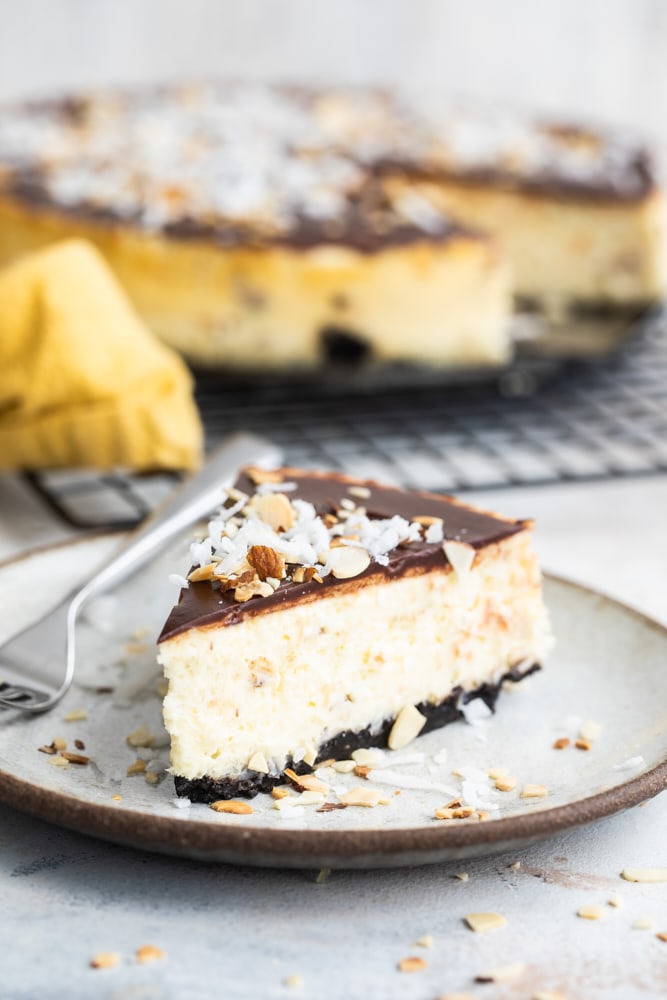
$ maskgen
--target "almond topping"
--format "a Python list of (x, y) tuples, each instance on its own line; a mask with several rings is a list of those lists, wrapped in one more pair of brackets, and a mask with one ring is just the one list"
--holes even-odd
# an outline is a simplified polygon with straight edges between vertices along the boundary
[(63, 721), (68, 722), (83, 721), (87, 720), (88, 716), (87, 711), (81, 708), (79, 708), (70, 711), (63, 717)]
[(268, 764), (263, 753), (257, 752), (249, 759), (247, 766), (248, 770), (266, 774), (269, 770)]
[(120, 958), (118, 954), (113, 952), (100, 952), (93, 956), (90, 962), (90, 967), (97, 969), (102, 969), (115, 967), (119, 962)]
[(146, 725), (142, 725), (135, 730), (126, 737), (126, 742), (133, 747), (152, 747), (155, 741), (155, 737), (154, 736)]
[(370, 768), (377, 767), (381, 765), (383, 758), (382, 752), (378, 749), (374, 748), (359, 748), (350, 755), (357, 765), (367, 766)]
[(285, 561), (282, 555), (269, 546), (258, 545), (254, 545), (250, 547), (247, 555), (247, 559), (251, 566), (255, 569), (260, 580), (265, 581), (270, 577), (280, 580), (285, 576)]
[(494, 969), (476, 976), (475, 981), (479, 983), (489, 983), (494, 982), (498, 983), (507, 982), (519, 977), (526, 971), (526, 962), (515, 962), (500, 966)]
[(235, 600), (241, 603), (245, 602), (256, 596), (263, 597), (270, 596), (273, 592), (271, 585), (256, 578), (256, 579), (236, 587), (234, 594)]
[(544, 785), (534, 784), (526, 784), (521, 791), (521, 798), (539, 798), (548, 796), (548, 791)]
[(321, 781), (312, 774), (297, 775), (293, 769), (287, 768), (284, 773), (290, 782), (300, 791), (313, 791), (325, 794), (329, 790), (329, 786), (325, 783)]
[(586, 751), (590, 751), (591, 747), (590, 741), (581, 738), (577, 738), (574, 745), (578, 749)]
[(577, 915), (581, 918), (591, 920), (599, 920), (604, 919), (607, 914), (607, 912), (603, 906), (597, 905), (582, 906), (577, 912)]
[(337, 761), (332, 764), (333, 770), (338, 773), (350, 773), (355, 770), (356, 764), (354, 760), (340, 760), (342, 761)]
[(663, 932), (659, 932), (655, 935), (659, 940), (663, 942), (667, 942), (667, 931)]
[(282, 470), (270, 469), (266, 469), (255, 466), (249, 466), (243, 470), (254, 485), (260, 485), (266, 483), (281, 483), (284, 478)]
[(248, 803), (235, 800), (219, 800), (210, 804), (210, 808), (215, 811), (221, 813), (226, 813), (238, 815), (245, 815), (253, 813), (253, 809)]
[(475, 812), (474, 807), (466, 806), (465, 807), (451, 808), (444, 807), (435, 810), (435, 818), (442, 820), (457, 820), (470, 818)]
[(141, 759), (142, 758), (137, 758), (128, 768), (126, 772), (127, 776), (132, 776), (143, 773), (146, 771), (147, 762)]
[(191, 582), (199, 582), (213, 579), (215, 576), (215, 572), (216, 566), (211, 563), (206, 565), (197, 567), (189, 573), (187, 579)]
[(402, 972), (414, 972), (424, 970), (427, 966), (425, 960), (418, 956), (410, 956), (398, 962), (398, 970)]
[(561, 737), (556, 740), (553, 744), (553, 749), (560, 750), (566, 748), (570, 745), (570, 739), (566, 737)]
[(276, 800), (280, 800), (285, 798), (289, 796), (289, 792), (287, 788), (279, 786), (277, 786), (272, 789), (271, 793), (272, 797)]
[(154, 945), (144, 945), (137, 949), (136, 954), (137, 961), (144, 964), (164, 959), (165, 955), (162, 949)]
[(249, 506), (257, 512), (258, 516), (276, 532), (285, 531), (292, 527), (294, 523), (294, 512), (288, 497), (282, 493), (271, 493), (260, 496), (256, 495)]
[(476, 553), (474, 547), (466, 543), (455, 541), (445, 541), (442, 546), (445, 556), (458, 576), (463, 577), (468, 574), (472, 566)]
[(371, 557), (365, 549), (348, 546), (343, 546), (330, 550), (329, 557), (332, 575), (338, 579), (347, 579), (356, 577), (367, 569), (371, 561)]
[(355, 806), (371, 808), (378, 805), (382, 796), (377, 789), (357, 787), (341, 795), (340, 798), (341, 803), (347, 806)]
[(512, 791), (516, 786), (517, 782), (515, 778), (510, 776), (505, 777), (498, 777), (495, 782), (495, 788), (499, 791), (506, 792)]
[(398, 750), (404, 748), (418, 736), (426, 723), (426, 719), (414, 705), (406, 705), (399, 713), (393, 725), (388, 738), (388, 745), (391, 750)]
[(667, 882), (667, 868), (624, 868), (621, 873), (621, 877), (628, 881), (646, 883), (652, 883)]
[(69, 763), (65, 757), (60, 754), (55, 754), (57, 755), (49, 757), (49, 763), (54, 766), (61, 767), (67, 767)]
[(480, 913), (474, 913), (466, 915), (464, 919), (470, 929), (478, 933), (486, 932), (492, 930), (497, 929), (506, 925), (506, 918), (494, 912), (484, 912)]

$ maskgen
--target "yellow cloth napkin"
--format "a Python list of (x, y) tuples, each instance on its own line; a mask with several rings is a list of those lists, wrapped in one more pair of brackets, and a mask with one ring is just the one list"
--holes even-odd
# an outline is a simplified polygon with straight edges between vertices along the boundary
[(202, 428), (193, 398), (191, 375), (181, 359), (157, 340), (139, 318), (100, 254), (83, 240), (70, 240), (25, 257), (0, 274), (0, 468), (36, 468), (83, 465), (103, 469), (118, 466), (139, 470), (193, 468), (200, 462), (202, 447)]

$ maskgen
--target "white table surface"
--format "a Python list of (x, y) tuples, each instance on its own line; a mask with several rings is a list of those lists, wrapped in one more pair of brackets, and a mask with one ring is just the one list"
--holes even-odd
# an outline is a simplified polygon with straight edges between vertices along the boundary
[[(146, 1000), (219, 997), (394, 998), (429, 1000), (463, 991), (478, 999), (529, 998), (539, 989), (561, 990), (568, 1000), (628, 1000), (667, 996), (667, 943), (656, 938), (656, 931), (667, 931), (667, 884), (632, 884), (619, 879), (621, 868), (667, 866), (667, 794), (645, 805), (521, 852), (453, 866), (445, 864), (393, 871), (335, 872), (320, 885), (313, 871), (275, 871), (204, 865), (151, 855), (88, 839), (0, 806), (0, 940), (2, 944), (1, 998), (28, 1000), (41, 996)], [(465, 495), (493, 509), (538, 518), (538, 545), (545, 568), (605, 591), (667, 623), (667, 476)], [(0, 558), (65, 535), (37, 500), (27, 496), (18, 480), (0, 477)], [(461, 918), (474, 911), (497, 911), (508, 917), (508, 927), (494, 934), (473, 935)], [(503, 985), (474, 984), (476, 974), (518, 960), (528, 964), (522, 977)], [(603, 921), (584, 921), (575, 915), (581, 905), (606, 903), (616, 893), (623, 903)], [(140, 966), (132, 956), (146, 942), (164, 949), (165, 961)], [(115, 969), (92, 970), (88, 961), (98, 951), (117, 951), (123, 958)], [(427, 959), (427, 969), (410, 974), (397, 971), (397, 961), (415, 953)], [(653, 930), (633, 930), (633, 921), (646, 915), (656, 922)], [(434, 936), (431, 950), (413, 946), (425, 933)], [(302, 986), (284, 984), (291, 975), (302, 976)], [(465, 883), (454, 877), (463, 870), (470, 876)]]

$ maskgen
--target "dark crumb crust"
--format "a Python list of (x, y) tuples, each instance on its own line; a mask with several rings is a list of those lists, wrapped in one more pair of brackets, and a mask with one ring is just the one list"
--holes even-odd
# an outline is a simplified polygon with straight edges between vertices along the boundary
[[(176, 795), (189, 798), (192, 802), (207, 803), (239, 797), (253, 798), (260, 793), (270, 793), (273, 788), (287, 782), (285, 775), (267, 775), (251, 771), (244, 778), (228, 777), (217, 779), (206, 777), (191, 779), (175, 776)], [(493, 712), (504, 680), (517, 682), (539, 670), (540, 664), (534, 664), (526, 669), (515, 668), (507, 673), (495, 684), (485, 683), (473, 691), (464, 693), (462, 688), (458, 687), (442, 702), (436, 705), (426, 702), (420, 703), (417, 707), (427, 720), (421, 734), (443, 727), (464, 717), (459, 706), (480, 698)], [(344, 731), (320, 746), (316, 763), (329, 759), (348, 759), (353, 751), (362, 747), (387, 747), (389, 734), (395, 721), (392, 717), (385, 721), (378, 731), (371, 733), (370, 727), (358, 732)], [(314, 769), (302, 762), (288, 765), (298, 774), (309, 773)]]

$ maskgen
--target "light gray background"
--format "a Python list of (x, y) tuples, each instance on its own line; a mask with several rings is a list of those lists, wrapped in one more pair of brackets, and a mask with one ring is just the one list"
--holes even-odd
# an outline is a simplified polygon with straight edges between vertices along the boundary
[(667, 144), (667, 4), (661, 0), (337, 0), (328, 4), (320, 0), (0, 0), (0, 98), (93, 84), (229, 74), (237, 76), (351, 83), (382, 82), (443, 94), (491, 98), (558, 113), (632, 125)]

